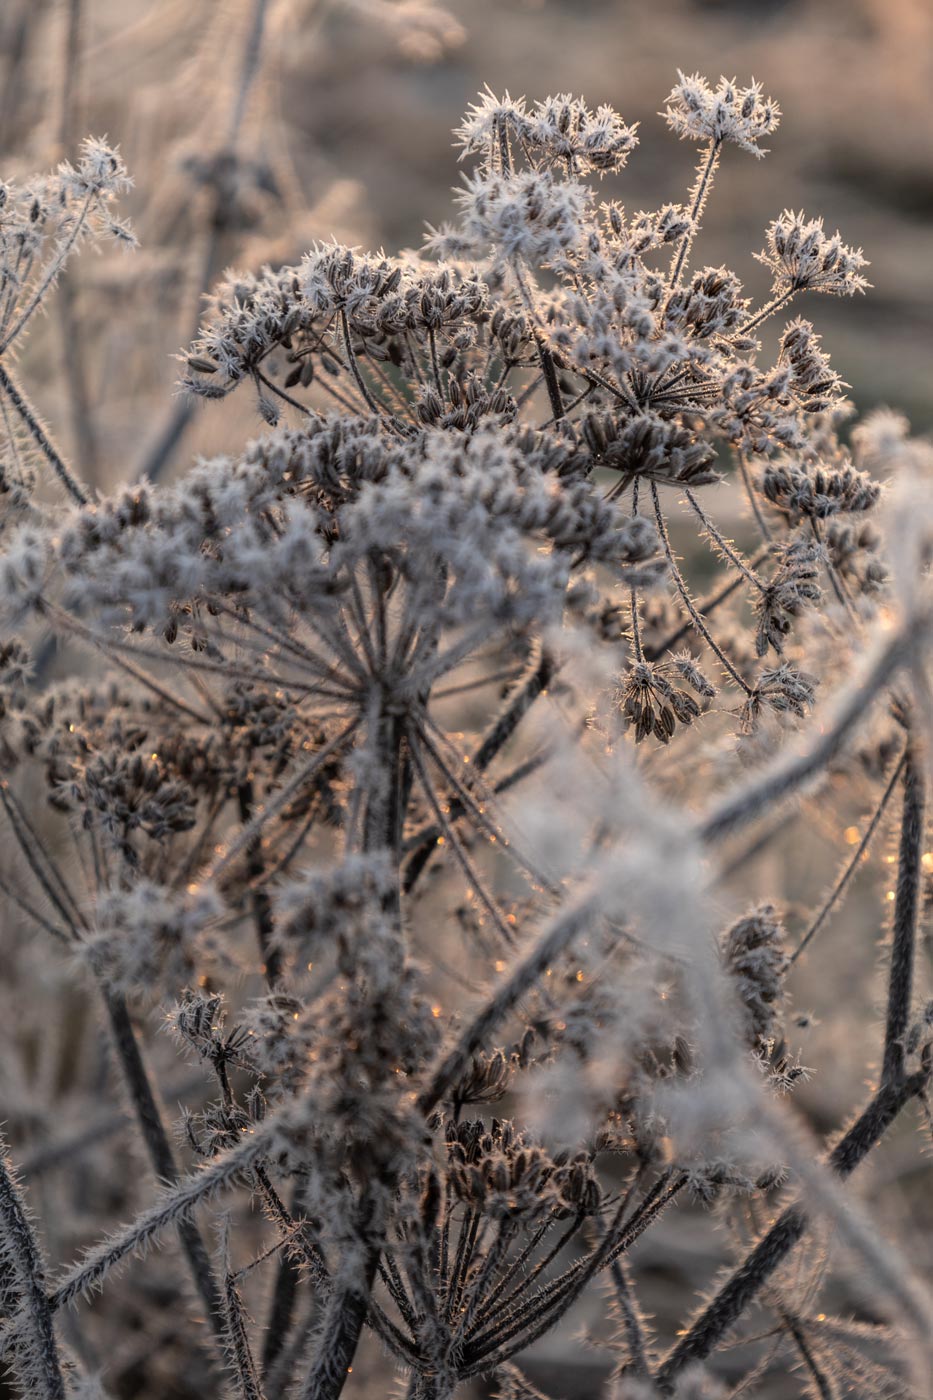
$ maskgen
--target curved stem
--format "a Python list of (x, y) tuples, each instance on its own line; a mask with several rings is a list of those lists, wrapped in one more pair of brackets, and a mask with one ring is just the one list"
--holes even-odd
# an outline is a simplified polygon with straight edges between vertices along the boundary
[[(731, 596), (740, 585), (741, 576), (735, 576), (724, 584), (714, 593), (700, 600), (696, 607), (705, 619)], [(659, 643), (645, 646), (646, 659), (650, 661), (659, 659), (663, 654), (671, 649), (689, 633), (693, 626), (692, 618), (688, 618), (683, 624)], [(765, 547), (758, 551), (750, 562), (750, 567), (756, 568), (767, 559), (771, 547)]]
[(922, 875), (922, 855), (925, 815), (926, 784), (922, 760), (909, 745), (905, 755), (903, 802), (887, 1004), (882, 1084), (899, 1083), (904, 1077), (907, 1051), (904, 1043), (911, 1013), (913, 976)]
[(746, 495), (760, 533), (763, 539), (770, 545), (773, 539), (773, 534), (763, 515), (754, 487), (744, 454), (738, 450), (736, 455)]
[[(907, 1102), (926, 1092), (932, 1068), (927, 1064), (913, 1074), (907, 1075), (905, 1038), (910, 1016), (924, 822), (925, 783), (922, 767), (909, 747), (906, 755), (898, 882), (888, 983), (888, 1001), (881, 1083), (856, 1121), (829, 1154), (827, 1165), (840, 1177), (847, 1178), (882, 1137)], [(673, 1395), (677, 1378), (688, 1364), (705, 1359), (718, 1345), (807, 1230), (809, 1222), (804, 1208), (798, 1202), (788, 1207), (754, 1247), (667, 1356), (655, 1379), (664, 1395)]]
[(92, 188), (87, 193), (79, 215), (69, 233), (50, 260), (43, 275), (16, 320), (0, 341), (0, 354), (4, 353), (25, 327), (40, 306), (46, 294), (54, 283), (83, 232), (91, 206), (99, 192)]
[(674, 558), (656, 484), (652, 481), (651, 489), (658, 529), (664, 551), (679, 593), (691, 617), (695, 628), (716, 656), (734, 682), (750, 697), (753, 693), (752, 687), (745, 681), (713, 638), (694, 603)]
[(734, 335), (746, 335), (773, 315), (791, 300), (798, 290), (797, 288), (791, 288), (777, 297), (767, 304), (747, 321), (738, 327)]

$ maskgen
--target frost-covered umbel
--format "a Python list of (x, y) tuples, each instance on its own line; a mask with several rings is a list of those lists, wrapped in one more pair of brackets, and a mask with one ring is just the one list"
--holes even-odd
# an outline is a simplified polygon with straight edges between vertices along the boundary
[[(763, 1393), (776, 1371), (796, 1393), (925, 1396), (932, 1314), (927, 1293), (839, 1188), (910, 1102), (924, 1105), (933, 1066), (933, 1014), (919, 1002), (913, 958), (929, 860), (924, 813), (933, 713), (928, 677), (931, 452), (886, 412), (841, 439), (844, 385), (801, 307), (805, 294), (863, 292), (863, 257), (806, 215), (783, 211), (764, 234), (772, 294), (753, 307), (734, 270), (692, 262), (703, 212), (727, 145), (761, 156), (780, 114), (758, 86), (681, 76), (664, 109), (673, 133), (701, 147), (687, 199), (648, 212), (602, 201), (591, 182), (624, 169), (638, 137), (616, 112), (564, 95), (531, 104), (484, 92), (455, 134), (469, 169), (457, 194), (458, 218), (400, 257), (321, 243), (298, 265), (232, 275), (213, 298), (197, 341), (183, 354), (185, 387), (217, 414), (240, 387), (253, 393), (266, 434), (237, 453), (201, 461), (170, 486), (138, 482), (96, 500), (61, 456), (3, 358), (87, 228), (123, 233), (106, 208), (127, 179), (114, 152), (90, 142), (78, 168), (6, 196), (1, 218), (0, 391), (9, 452), (0, 558), (0, 804), (7, 840), (0, 881), (18, 978), (58, 979), (64, 1012), (17, 1029), (3, 1118), (14, 1162), (0, 1165), (0, 1351), (21, 1396), (163, 1395), (166, 1363), (184, 1395), (334, 1400), (341, 1392), (445, 1400), (488, 1378), (499, 1396), (537, 1400), (517, 1360), (585, 1304), (618, 1400)], [(783, 1102), (809, 1072), (794, 976), (863, 865), (896, 792), (902, 802), (881, 1050), (866, 1049), (867, 1102), (817, 1163)], [(668, 1334), (642, 1312), (639, 1270), (654, 1237), (702, 1214), (734, 1261), (702, 1306)], [(803, 809), (846, 853), (810, 914), (799, 888), (772, 889), (757, 858)], [(817, 1312), (829, 1263), (817, 1215), (831, 1220), (896, 1330)], [(95, 1013), (100, 1012), (150, 1174), (126, 1166), (127, 1117), (102, 1110)], [(55, 1169), (68, 1206), (32, 1224), (32, 1179)], [(74, 1140), (43, 1095), (62, 1085), (73, 1100)], [(62, 510), (33, 485), (45, 465), (73, 499)], [(839, 1008), (849, 1062), (869, 1037)], [(885, 546), (880, 505), (884, 475), (894, 474)], [(758, 328), (780, 316), (771, 363)], [(741, 873), (743, 908), (729, 908), (732, 874)], [(95, 1309), (65, 1310), (99, 1287)]]

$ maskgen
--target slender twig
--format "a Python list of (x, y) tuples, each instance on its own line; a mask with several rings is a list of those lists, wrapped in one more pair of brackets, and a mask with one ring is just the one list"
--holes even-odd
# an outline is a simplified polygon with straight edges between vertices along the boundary
[(49, 261), (44, 272), (13, 324), (6, 332), (0, 342), (0, 355), (4, 354), (21, 333), (41, 305), (46, 295), (52, 287), (84, 231), (91, 208), (100, 193), (91, 186), (86, 194), (77, 217)]
[[(680, 626), (657, 643), (644, 645), (645, 658), (650, 661), (657, 660), (684, 639), (693, 629), (693, 620), (689, 617)], [(741, 575), (735, 575), (711, 594), (700, 600), (696, 606), (701, 615), (706, 619), (741, 586)], [(750, 567), (755, 569), (767, 559), (771, 548), (765, 547), (757, 552), (749, 562)]]
[(91, 498), (84, 487), (76, 478), (55, 446), (21, 387), (17, 384), (6, 366), (0, 363), (0, 386), (19, 415), (39, 449), (68, 493), (78, 505), (88, 505)]
[(781, 1308), (779, 1314), (800, 1355), (821, 1400), (836, 1400), (838, 1392), (820, 1366), (809, 1344), (800, 1319)]
[(853, 854), (846, 864), (839, 878), (790, 958), (791, 965), (798, 959), (821, 929), (847, 888), (872, 840), (903, 770), (906, 760), (906, 751), (897, 763), (890, 779)]
[[(300, 1272), (299, 1265), (287, 1246), (283, 1251), (270, 1302), (262, 1355), (262, 1373), (264, 1378), (268, 1378), (286, 1344), (291, 1327), (298, 1295)], [(296, 1187), (291, 1215), (297, 1210), (300, 1200), (300, 1187)]]
[(627, 1351), (627, 1372), (636, 1377), (644, 1379), (649, 1378), (651, 1373), (647, 1355), (647, 1343), (645, 1324), (635, 1299), (635, 1295), (626, 1260), (620, 1257), (612, 1263), (610, 1272), (615, 1292), (615, 1300), (624, 1332)]
[(736, 456), (746, 496), (762, 538), (769, 544), (773, 541), (773, 534), (763, 514), (744, 453), (737, 451)]
[(652, 481), (651, 488), (659, 534), (667, 561), (679, 593), (692, 620), (694, 627), (716, 656), (733, 681), (750, 697), (753, 693), (753, 689), (744, 679), (723, 651), (715, 641), (692, 599), (684, 579), (677, 565), (670, 542), (656, 484)]
[[(402, 889), (407, 894), (411, 894), (436, 849), (438, 837), (443, 834), (437, 823), (429, 823), (407, 838), (402, 852), (409, 857), (403, 876)], [(549, 749), (539, 752), (516, 766), (493, 785), (492, 793), (497, 796), (513, 788), (540, 769), (551, 757)], [(468, 808), (455, 797), (449, 804), (447, 815), (451, 822), (457, 821), (466, 814)]]
[(410, 751), (419, 783), (438, 824), (444, 834), (444, 839), (448, 842), (456, 860), (463, 870), (468, 882), (488, 914), (505, 946), (513, 946), (515, 939), (514, 931), (510, 927), (452, 826), (444, 815), (433, 789), (428, 772), (421, 755), (417, 736), (409, 732)]
[[(773, 1273), (805, 1234), (809, 1220), (800, 1206), (794, 1205), (787, 1208), (751, 1251), (668, 1355), (656, 1375), (656, 1382), (664, 1394), (674, 1394), (674, 1380), (690, 1363), (705, 1359), (742, 1315)], [(919, 1071), (895, 1086), (883, 1086), (872, 1097), (860, 1116), (830, 1154), (829, 1165), (839, 1176), (846, 1177), (861, 1163), (907, 1103), (922, 1092), (929, 1080), (928, 1071)]]
[[(424, 747), (450, 790), (454, 794), (458, 809), (465, 815), (494, 842), (500, 844), (514, 861), (539, 885), (554, 891), (550, 879), (522, 849), (514, 835), (504, 829), (503, 825), (489, 816), (485, 804), (494, 804), (496, 791), (470, 763), (463, 763), (463, 779), (458, 775), (451, 763), (445, 760), (440, 744), (451, 750), (452, 746), (446, 734), (427, 717), (425, 722), (417, 726), (417, 738)], [(444, 814), (449, 818), (453, 809), (449, 807)], [(476, 796), (471, 790), (474, 786), (477, 790)], [(433, 730), (437, 743), (432, 737)]]
[(716, 525), (702, 507), (692, 491), (685, 488), (685, 498), (702, 523), (705, 530), (722, 552), (752, 586), (762, 593), (766, 593), (766, 586), (754, 571), (753, 567), (745, 561), (736, 549), (721, 533)]
[(736, 337), (746, 335), (785, 306), (796, 294), (798, 288), (792, 288), (774, 298), (748, 320), (741, 324), (732, 335)]
[(234, 1273), (230, 1262), (229, 1247), (229, 1220), (225, 1219), (222, 1226), (222, 1239), (220, 1257), (220, 1266), (224, 1282), (222, 1294), (223, 1326), (229, 1368), (237, 1379), (239, 1392), (239, 1400), (266, 1400), (249, 1340), (248, 1318), (237, 1284), (242, 1272)]
[(669, 276), (668, 283), (671, 295), (676, 291), (687, 262), (720, 159), (722, 139), (710, 140), (708, 148), (697, 170), (697, 177), (691, 195), (691, 202), (688, 213), (689, 226), (675, 251)]
[(358, 728), (359, 721), (355, 719), (313, 754), (310, 760), (300, 766), (274, 797), (267, 799), (256, 813), (243, 827), (220, 859), (212, 868), (208, 879), (219, 879), (242, 853), (249, 850), (265, 826), (283, 811), (315, 774), (346, 742)]

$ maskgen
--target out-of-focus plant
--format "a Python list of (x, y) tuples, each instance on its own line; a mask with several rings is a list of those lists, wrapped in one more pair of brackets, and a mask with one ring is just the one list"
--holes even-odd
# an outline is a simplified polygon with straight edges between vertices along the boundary
[[(839, 435), (852, 410), (801, 303), (810, 292), (846, 297), (866, 290), (864, 257), (814, 219), (785, 209), (768, 226), (760, 259), (774, 278), (770, 297), (755, 308), (730, 268), (692, 264), (703, 212), (729, 144), (761, 157), (780, 113), (759, 87), (681, 76), (664, 109), (673, 132), (700, 145), (696, 179), (684, 202), (641, 213), (599, 199), (592, 182), (625, 166), (638, 134), (613, 111), (564, 95), (534, 104), (483, 94), (456, 134), (466, 160), (457, 219), (399, 258), (320, 243), (301, 261), (225, 280), (182, 362), (189, 395), (223, 402), (245, 387), (269, 431), (240, 454), (201, 462), (173, 485), (136, 484), (94, 500), (12, 378), (7, 355), (85, 231), (130, 235), (106, 210), (126, 178), (116, 152), (90, 142), (79, 167), (4, 194), (0, 377), (6, 433), (0, 801), (14, 858), (0, 873), (7, 912), (93, 987), (159, 1192), (115, 1231), (104, 1189), (69, 1228), (89, 1245), (50, 1277), (13, 1168), (0, 1171), (0, 1348), (22, 1395), (91, 1395), (108, 1386), (107, 1351), (135, 1330), (145, 1351), (117, 1377), (126, 1394), (160, 1348), (148, 1272), (173, 1298), (169, 1351), (194, 1393), (332, 1400), (355, 1382), (371, 1334), (382, 1391), (396, 1370), (419, 1400), (439, 1400), (488, 1375), (504, 1397), (537, 1394), (514, 1360), (559, 1325), (601, 1276), (612, 1284), (611, 1364), (616, 1397), (719, 1395), (716, 1362), (724, 1348), (749, 1347), (733, 1395), (780, 1367), (808, 1394), (922, 1394), (930, 1360), (930, 1298), (841, 1186), (907, 1108), (925, 1102), (933, 1061), (933, 1015), (914, 991), (933, 704), (928, 678), (929, 450), (891, 413)], [(879, 1069), (861, 1109), (826, 1151), (806, 1140), (784, 1099), (806, 1074), (794, 1043), (785, 981), (839, 905), (897, 793), (902, 806)], [(871, 789), (864, 822), (795, 947), (771, 902), (728, 912), (723, 878), (767, 842), (814, 787), (840, 811)], [(715, 1210), (736, 1260), (674, 1339), (655, 1336), (641, 1306), (629, 1250), (688, 1199)], [(889, 1328), (820, 1313), (827, 1221), (870, 1274)], [(157, 1010), (194, 1070), (174, 1143), (140, 1036), (140, 1015)], [(114, 669), (39, 688), (30, 683), (29, 641), (47, 632)], [(158, 1240), (185, 1268), (199, 1300), (178, 1311), (179, 1280), (133, 1259)], [(760, 541), (739, 549), (716, 516), (738, 497)], [(121, 1119), (105, 1118), (72, 1147), (103, 1165)], [(44, 1060), (41, 1026), (25, 1038), (14, 1119), (24, 1117), (29, 1060)], [(886, 546), (876, 520), (883, 472), (893, 475)], [(117, 1267), (137, 1290), (133, 1322), (120, 1312)], [(758, 330), (790, 312), (771, 361)], [(66, 1308), (99, 1287), (105, 1297), (94, 1315)], [(47, 504), (56, 481), (72, 502)]]

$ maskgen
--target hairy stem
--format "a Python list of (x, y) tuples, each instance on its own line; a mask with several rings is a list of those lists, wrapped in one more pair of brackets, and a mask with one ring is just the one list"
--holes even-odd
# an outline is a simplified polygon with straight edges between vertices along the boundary
[(24, 423), (30, 435), (64, 487), (75, 502), (80, 505), (89, 505), (90, 497), (84, 487), (73, 474), (56, 448), (21, 388), (15, 381), (5, 366), (0, 363), (0, 386)]
[(697, 176), (691, 195), (691, 203), (689, 211), (690, 227), (678, 246), (673, 259), (669, 277), (669, 284), (671, 295), (678, 287), (698, 229), (698, 222), (702, 215), (712, 184), (719, 161), (722, 144), (721, 140), (712, 140), (697, 170)]
[(24, 1341), (24, 1350), (28, 1350), (28, 1372), (40, 1390), (29, 1389), (40, 1400), (65, 1400), (66, 1393), (52, 1320), (52, 1312), (46, 1295), (41, 1255), (12, 1171), (3, 1153), (0, 1157), (0, 1290), (5, 1312), (21, 1311), (28, 1323), (30, 1338)]
[(296, 1393), (296, 1400), (337, 1400), (352, 1370), (352, 1364), (370, 1305), (371, 1295), (384, 1242), (387, 1213), (385, 1183), (369, 1181), (363, 1188), (353, 1221), (353, 1231), (358, 1244), (342, 1274), (336, 1281), (327, 1305), (321, 1327), (321, 1339), (313, 1362), (300, 1389)]
[[(668, 1355), (655, 1377), (662, 1394), (673, 1395), (676, 1379), (690, 1363), (704, 1360), (716, 1348), (806, 1232), (809, 1219), (801, 1206), (794, 1204), (786, 1209), (734, 1272)], [(828, 1165), (844, 1179), (856, 1168), (884, 1134), (906, 1103), (923, 1092), (929, 1080), (929, 1072), (921, 1071), (894, 1085), (881, 1085), (859, 1117), (829, 1155)]]
[[(125, 1081), (154, 1171), (160, 1180), (174, 1184), (180, 1175), (124, 998), (107, 987), (103, 992), (116, 1049)], [(214, 1277), (209, 1255), (197, 1225), (188, 1218), (179, 1223), (179, 1234), (195, 1285), (207, 1309), (208, 1322), (218, 1339), (223, 1339), (223, 1311), (221, 1295)]]
[(862, 860), (881, 821), (890, 799), (904, 769), (906, 752), (898, 762), (881, 798), (857, 847), (825, 901), (790, 958), (791, 965), (798, 959), (819, 932), (849, 885)]
[(826, 719), (807, 749), (780, 759), (747, 785), (722, 799), (700, 824), (700, 836), (710, 844), (721, 840), (783, 799), (790, 796), (823, 770), (839, 751), (850, 734), (867, 715), (873, 702), (909, 654), (909, 639), (903, 632), (897, 632), (884, 640), (862, 673), (838, 698), (834, 713)]
[(753, 693), (751, 688), (715, 641), (691, 597), (685, 581), (677, 565), (671, 545), (660, 502), (657, 486), (652, 481), (651, 486), (652, 497), (659, 534), (666, 558), (679, 593), (697, 631), (713, 652), (733, 681), (750, 697)]
[[(830, 1152), (827, 1165), (839, 1176), (846, 1179), (882, 1137), (906, 1103), (926, 1090), (931, 1071), (926, 1067), (908, 1076), (904, 1038), (909, 1021), (923, 829), (924, 785), (921, 767), (908, 748), (905, 770), (899, 869), (892, 948), (888, 978), (888, 1005), (881, 1083), (854, 1124)], [(675, 1380), (687, 1365), (710, 1355), (808, 1229), (808, 1217), (802, 1206), (796, 1203), (787, 1208), (740, 1265), (665, 1359), (656, 1379), (663, 1394), (674, 1394)]]
[(922, 872), (921, 861), (923, 845), (925, 803), (925, 782), (922, 761), (909, 746), (905, 756), (903, 802), (887, 1004), (882, 1083), (896, 1085), (905, 1075), (906, 1055), (905, 1039), (910, 1017), (919, 902)]
[[(278, 980), (281, 970), (281, 949), (273, 943), (274, 921), (269, 896), (262, 883), (265, 872), (261, 837), (258, 833), (246, 850), (246, 872), (252, 892), (250, 897), (259, 948), (263, 961), (263, 971), (268, 987), (273, 987)], [(252, 819), (255, 800), (253, 782), (249, 778), (238, 786), (237, 795), (240, 820), (245, 827)]]
[(457, 1042), (435, 1068), (419, 1098), (419, 1107), (424, 1114), (430, 1113), (465, 1074), (475, 1054), (507, 1017), (526, 993), (534, 986), (549, 966), (566, 950), (595, 909), (596, 903), (594, 896), (584, 895), (551, 920), (536, 944), (517, 965), (465, 1028)]

